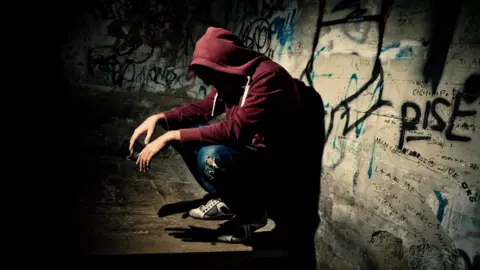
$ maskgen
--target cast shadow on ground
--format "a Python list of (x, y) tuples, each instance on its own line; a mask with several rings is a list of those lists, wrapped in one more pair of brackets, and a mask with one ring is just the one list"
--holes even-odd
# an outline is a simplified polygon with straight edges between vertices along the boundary
[[(166, 228), (170, 236), (181, 240), (185, 242), (208, 242), (215, 246), (216, 240), (216, 230), (212, 229), (195, 226), (190, 226), (187, 228), (182, 227), (172, 228)], [(207, 194), (204, 198), (167, 204), (161, 207), (158, 213), (158, 217), (163, 217), (176, 214), (183, 213), (182, 218), (189, 218), (188, 211), (193, 208), (205, 203), (210, 199), (211, 195)], [(260, 232), (255, 233), (251, 242), (244, 244), (250, 246), (255, 250), (262, 250), (277, 249), (283, 245), (277, 241), (283, 236), (277, 233), (277, 231), (273, 230), (274, 231)]]

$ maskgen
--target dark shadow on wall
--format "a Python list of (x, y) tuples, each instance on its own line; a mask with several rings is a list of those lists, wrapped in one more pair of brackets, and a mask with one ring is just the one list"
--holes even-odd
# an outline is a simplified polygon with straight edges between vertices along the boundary
[[(319, 211), (319, 203), (321, 191), (321, 184), (322, 164), (325, 141), (324, 103), (319, 93), (313, 87), (305, 85), (302, 81), (297, 80), (297, 84), (300, 92), (304, 110), (304, 116), (301, 120), (301, 126), (306, 127), (302, 131), (301, 138), (305, 140), (299, 143), (298, 147), (302, 149), (300, 156), (294, 158), (299, 160), (296, 172), (289, 181), (295, 181), (294, 185), (289, 185), (289, 193), (293, 194), (292, 198), (285, 198), (291, 202), (289, 209), (290, 235), (293, 251), (290, 255), (292, 265), (301, 265), (303, 269), (316, 269), (316, 250), (315, 235), (320, 224)], [(293, 261), (294, 258), (299, 261)]]
[(319, 40), (322, 26), (323, 22), (323, 17), (325, 10), (325, 1), (320, 1), (318, 5), (317, 15), (318, 14), (316, 25), (315, 32), (313, 39), (313, 43), (312, 45), (310, 58), (305, 68), (300, 77), (300, 80), (303, 80), (304, 76), (307, 79), (309, 86), (314, 86), (313, 82), (311, 74), (312, 74), (314, 65), (315, 56), (315, 52), (318, 45)]
[(463, 90), (463, 97), (466, 103), (470, 104), (475, 102), (480, 96), (480, 73), (474, 73), (469, 76), (465, 82)]
[(433, 30), (432, 30), (428, 53), (423, 72), (424, 80), (432, 83), (432, 93), (435, 94), (443, 73), (450, 45), (454, 35), (458, 18), (464, 1), (462, 0), (455, 1), (445, 0), (439, 0), (434, 2), (433, 18), (434, 24)]

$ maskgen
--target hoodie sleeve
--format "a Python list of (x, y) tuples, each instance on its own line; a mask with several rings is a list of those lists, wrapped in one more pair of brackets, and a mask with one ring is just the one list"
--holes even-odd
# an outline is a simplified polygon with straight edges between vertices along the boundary
[(268, 116), (274, 112), (283, 93), (281, 85), (276, 78), (276, 73), (270, 73), (260, 75), (256, 82), (251, 85), (244, 106), (238, 109), (229, 119), (213, 124), (196, 128), (180, 129), (181, 144), (188, 143), (217, 144), (235, 143), (233, 142), (245, 141), (245, 143), (251, 143), (246, 141), (251, 139), (259, 125), (264, 125), (264, 121), (268, 120)]
[[(185, 126), (194, 122), (206, 122), (221, 114), (225, 112), (225, 107), (221, 101), (216, 99), (217, 90), (213, 89), (204, 99), (191, 103), (175, 108), (164, 113), (167, 130), (177, 129)], [(214, 115), (212, 117), (212, 110), (214, 111)], [(215, 110), (212, 109), (215, 105)]]

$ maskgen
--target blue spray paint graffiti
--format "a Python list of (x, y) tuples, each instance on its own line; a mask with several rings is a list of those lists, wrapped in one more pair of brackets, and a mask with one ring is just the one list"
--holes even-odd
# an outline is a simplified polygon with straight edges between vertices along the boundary
[(398, 48), (400, 47), (400, 43), (398, 42), (394, 43), (393, 43), (382, 48), (381, 51), (382, 52), (384, 52), (394, 48)]
[(204, 98), (207, 94), (207, 90), (206, 87), (202, 86), (200, 86), (198, 92), (199, 94), (203, 92), (203, 96)]
[[(344, 98), (346, 98), (350, 88), (351, 84), (354, 79), (355, 83), (355, 88), (358, 89), (358, 78), (356, 74), (357, 73), (353, 73), (350, 78), (347, 87), (346, 92)], [(340, 125), (337, 125), (337, 126), (334, 138), (332, 145), (334, 149), (338, 149), (336, 147), (336, 142), (338, 131), (338, 129)], [(358, 115), (358, 112), (357, 113)]]
[[(379, 81), (375, 87), (372, 93), (372, 96), (369, 102), (368, 107), (371, 107), (371, 105), (375, 96), (376, 92), (381, 88), (379, 87), (383, 87), (381, 83), (381, 81)], [(364, 126), (365, 122), (364, 121), (359, 124), (359, 125), (355, 127), (356, 138), (358, 138), (359, 137)], [(358, 113), (359, 115), (358, 106), (358, 102), (357, 104), (357, 113), (356, 118), (358, 121)]]
[[(327, 73), (315, 74), (313, 67), (310, 72), (310, 77), (313, 83), (313, 80), (314, 82), (316, 76), (322, 77), (326, 77), (330, 78), (332, 77), (332, 73)], [(316, 59), (321, 53), (323, 51), (326, 49), (326, 46), (322, 46), (318, 51), (317, 50), (313, 56), (313, 63)], [(303, 78), (306, 74), (306, 70), (304, 70), (301, 75), (299, 80), (303, 80)], [(310, 61), (309, 62), (310, 64)]]
[[(288, 45), (287, 50), (289, 53), (293, 53), (292, 45), (294, 33), (294, 23), (297, 13), (297, 9), (291, 9), (286, 13), (279, 14), (273, 17), (271, 14), (255, 19), (246, 25), (243, 22), (239, 30), (241, 39), (243, 40), (245, 46), (250, 49), (257, 51), (274, 60), (275, 52), (279, 59), (284, 52), (284, 48)], [(273, 41), (275, 37), (276, 42)]]
[(293, 9), (291, 13), (287, 17), (286, 19), (281, 17), (275, 18), (272, 22), (272, 35), (276, 35), (278, 42), (279, 49), (277, 49), (277, 55), (279, 59), (283, 52), (284, 48), (288, 43), (287, 51), (292, 54), (292, 46), (291, 46), (293, 39), (294, 24), (294, 20), (297, 10)]
[[(321, 53), (322, 52), (326, 49), (326, 46), (322, 46), (315, 54), (314, 56), (314, 60), (316, 60), (316, 59)], [(330, 78), (332, 77), (332, 73), (321, 73), (323, 74), (318, 74), (319, 77), (326, 77)], [(316, 75), (314, 71), (313, 69), (310, 75), (312, 79), (312, 82), (315, 79)]]
[(413, 56), (414, 55), (414, 51), (412, 47), (411, 46), (407, 46), (402, 48), (400, 46), (402, 45), (398, 42), (396, 42), (382, 48), (381, 51), (381, 52), (385, 52), (391, 49), (398, 48), (399, 48), (398, 53), (397, 51), (396, 58), (397, 60), (409, 58)]
[(396, 56), (396, 59), (404, 59), (409, 58), (413, 56), (413, 51), (412, 47), (406, 47), (404, 48), (400, 48)]
[(445, 212), (445, 208), (447, 204), (448, 200), (445, 198), (443, 198), (441, 192), (439, 191), (434, 190), (434, 193), (436, 197), (439, 202), (437, 213), (437, 218), (439, 221), (441, 225), (443, 218)]
[[(344, 98), (346, 98), (350, 89), (352, 81), (355, 81), (355, 91), (359, 90), (358, 89), (358, 78), (357, 76), (354, 72), (351, 76), (347, 86), (346, 92)], [(382, 85), (381, 80), (379, 80), (374, 89), (372, 93), (372, 95), (368, 105), (368, 107), (370, 107), (375, 97), (375, 95), (379, 89), (381, 89)], [(359, 137), (363, 129), (365, 122), (363, 121), (355, 127), (355, 130), (356, 138), (360, 138)], [(333, 142), (333, 148), (336, 149), (336, 141), (339, 125), (337, 125), (337, 130), (336, 128), (335, 136)], [(357, 122), (359, 118), (359, 114), (358, 103), (357, 101), (356, 106), (357, 106), (356, 111), (357, 111), (356, 116)]]
[(368, 171), (368, 179), (371, 179), (372, 173), (373, 175), (373, 169), (374, 153), (375, 148), (376, 136), (373, 141), (372, 151), (371, 155), (370, 160)]

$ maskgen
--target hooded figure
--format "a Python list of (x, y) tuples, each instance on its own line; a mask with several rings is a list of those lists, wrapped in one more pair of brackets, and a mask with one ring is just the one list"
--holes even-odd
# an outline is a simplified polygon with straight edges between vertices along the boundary
[[(203, 205), (190, 211), (190, 217), (201, 219), (230, 219), (219, 228), (217, 240), (227, 242), (241, 242), (249, 240), (252, 232), (267, 224), (267, 210), (271, 219), (274, 212), (269, 210), (272, 203), (278, 206), (276, 198), (286, 204), (285, 191), (281, 191), (280, 178), (291, 165), (294, 154), (300, 143), (298, 127), (301, 109), (299, 92), (296, 82), (284, 68), (267, 57), (244, 46), (239, 38), (225, 29), (209, 27), (204, 35), (197, 41), (190, 65), (191, 70), (206, 84), (214, 86), (213, 90), (202, 100), (187, 104), (152, 117), (158, 121), (169, 131), (175, 131), (178, 137), (172, 145), (182, 156), (196, 180), (211, 195), (211, 199)], [(138, 134), (145, 132), (152, 133), (150, 119), (137, 129), (133, 139), (138, 138)], [(208, 121), (225, 113), (225, 119), (209, 125)], [(287, 222), (284, 217), (282, 222), (275, 220), (278, 229)], [(164, 146), (166, 142), (161, 140), (155, 151)], [(169, 138), (173, 136), (161, 135)]]
[[(190, 65), (191, 69), (208, 85), (213, 85), (214, 89), (203, 100), (174, 109), (165, 113), (166, 122), (169, 127), (180, 127), (181, 144), (214, 145), (251, 145), (255, 147), (277, 147), (284, 137), (288, 136), (285, 127), (293, 125), (287, 121), (300, 111), (299, 95), (294, 80), (285, 69), (265, 56), (243, 46), (239, 38), (225, 29), (209, 27), (204, 35), (197, 41)], [(226, 119), (215, 124), (194, 128), (185, 128), (184, 121), (207, 121), (224, 113)]]

